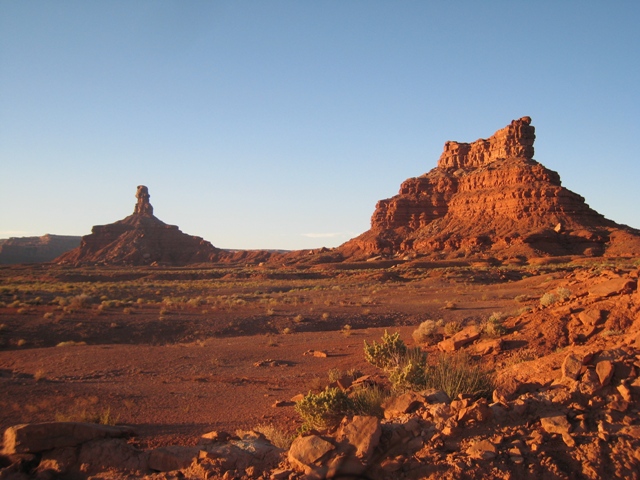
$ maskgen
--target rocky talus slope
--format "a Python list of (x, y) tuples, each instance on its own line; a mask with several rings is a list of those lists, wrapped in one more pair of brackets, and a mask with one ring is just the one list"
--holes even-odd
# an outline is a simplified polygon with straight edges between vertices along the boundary
[(340, 247), (338, 251), (346, 258), (359, 259), (379, 255), (403, 255), (414, 253), (448, 258), (491, 255), (500, 258), (569, 255), (587, 255), (592, 256), (640, 253), (640, 232), (607, 219), (589, 207), (581, 196), (562, 187), (559, 175), (533, 159), (535, 132), (529, 117), (523, 117), (497, 132), (488, 139), (481, 139), (472, 143), (446, 142), (436, 168), (419, 177), (407, 179), (401, 186), (399, 194), (389, 199), (379, 201), (371, 220), (371, 229)]
[[(640, 478), (640, 295), (637, 269), (593, 268), (563, 273), (556, 298), (542, 296), (536, 307), (505, 320), (503, 335), (486, 338), (471, 325), (427, 349), (463, 351), (496, 368), (495, 388), (490, 399), (463, 395), (451, 400), (442, 390), (398, 393), (384, 403), (384, 416), (345, 416), (336, 428), (309, 431), (297, 437), (286, 451), (275, 446), (259, 432), (207, 432), (191, 446), (172, 445), (148, 450), (137, 449), (127, 438), (134, 433), (130, 427), (112, 427), (71, 423), (34, 424), (11, 427), (5, 433), (0, 478), (89, 478), (204, 479), (208, 478), (277, 479), (363, 478), (378, 479), (567, 479)], [(348, 392), (353, 386), (337, 384)]]

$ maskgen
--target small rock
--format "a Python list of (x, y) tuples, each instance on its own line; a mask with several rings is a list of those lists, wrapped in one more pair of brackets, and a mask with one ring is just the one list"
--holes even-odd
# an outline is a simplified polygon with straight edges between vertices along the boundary
[(608, 360), (601, 360), (596, 365), (596, 372), (599, 378), (600, 384), (604, 386), (608, 385), (615, 372), (615, 368), (612, 362)]
[(359, 416), (357, 415), (352, 418), (351, 422), (342, 427), (340, 432), (337, 437), (339, 441), (345, 440), (356, 448), (355, 456), (367, 463), (380, 440), (382, 431), (379, 419), (373, 416)]
[(225, 442), (232, 436), (228, 433), (223, 431), (213, 431), (206, 433), (201, 436), (199, 444), (203, 445), (216, 443), (221, 442)]
[(564, 415), (553, 415), (555, 416), (542, 417), (540, 420), (542, 428), (548, 433), (555, 434), (569, 433), (571, 426), (570, 424)]
[(199, 457), (200, 448), (196, 447), (182, 446), (176, 445), (161, 447), (151, 451), (149, 455), (148, 464), (149, 468), (162, 472), (166, 472), (186, 468), (196, 459)]
[(622, 397), (626, 402), (631, 402), (632, 400), (632, 395), (631, 390), (628, 386), (624, 384), (620, 384), (617, 388), (618, 391)]
[(310, 473), (313, 468), (315, 463), (330, 452), (335, 450), (335, 446), (317, 435), (310, 435), (297, 437), (292, 444), (288, 453), (288, 459), (292, 466), (298, 469), (305, 471), (305, 473)]
[(270, 476), (270, 480), (285, 480), (289, 478), (294, 472), (293, 470), (289, 469), (277, 469), (272, 471)]
[(475, 326), (470, 326), (465, 328), (451, 337), (440, 342), (437, 346), (443, 351), (455, 351), (459, 349), (465, 345), (474, 341), (480, 337), (480, 333), (479, 329)]
[(413, 412), (419, 407), (424, 405), (424, 397), (421, 396), (414, 392), (408, 392), (396, 397), (392, 397), (383, 404), (385, 418), (392, 418), (402, 414)]
[(487, 460), (493, 459), (497, 453), (496, 448), (490, 441), (486, 440), (482, 440), (473, 442), (470, 447), (466, 451), (467, 455), (471, 457), (476, 459)]
[(576, 446), (576, 443), (572, 436), (567, 432), (566, 432), (562, 434), (562, 438), (564, 442), (568, 447), (572, 448)]
[(581, 372), (583, 364), (582, 362), (582, 358), (577, 355), (573, 353), (566, 356), (563, 362), (561, 371), (563, 376), (575, 380), (577, 380)]
[(590, 296), (598, 298), (605, 298), (611, 296), (632, 293), (636, 290), (636, 283), (634, 279), (624, 278), (617, 278), (605, 281), (589, 288), (588, 292)]
[(599, 324), (603, 320), (605, 311), (598, 309), (589, 309), (583, 311), (579, 313), (578, 317), (581, 323), (586, 326), (594, 326)]

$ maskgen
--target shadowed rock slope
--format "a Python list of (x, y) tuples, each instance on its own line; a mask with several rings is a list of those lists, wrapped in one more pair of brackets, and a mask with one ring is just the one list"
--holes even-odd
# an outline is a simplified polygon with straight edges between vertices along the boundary
[(175, 265), (183, 265), (195, 263), (218, 261), (220, 256), (229, 256), (226, 252), (222, 251), (200, 237), (185, 234), (176, 226), (166, 224), (153, 215), (153, 208), (149, 202), (149, 194), (146, 186), (138, 186), (136, 195), (137, 201), (133, 214), (112, 224), (101, 226), (93, 226), (91, 234), (83, 237), (79, 246), (56, 259), (56, 263), (79, 265), (101, 264), (108, 265), (148, 265), (152, 264)]
[(590, 208), (581, 196), (561, 186), (560, 176), (533, 159), (535, 130), (529, 117), (523, 117), (497, 132), (488, 139), (480, 139), (472, 143), (446, 142), (436, 168), (419, 177), (408, 179), (402, 184), (398, 195), (378, 202), (371, 221), (371, 229), (339, 247), (338, 251), (344, 258), (359, 259), (379, 255), (405, 255), (414, 253), (443, 258), (495, 256), (499, 258), (571, 255), (620, 255), (640, 253), (640, 231), (617, 224)]

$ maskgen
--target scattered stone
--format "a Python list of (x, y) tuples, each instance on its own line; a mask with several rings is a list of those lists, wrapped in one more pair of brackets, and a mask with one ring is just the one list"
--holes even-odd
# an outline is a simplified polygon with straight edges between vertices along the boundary
[(379, 419), (372, 416), (354, 416), (350, 422), (342, 427), (337, 437), (338, 441), (346, 441), (355, 447), (356, 451), (355, 456), (366, 462), (370, 459), (380, 440), (382, 431)]
[(470, 447), (466, 451), (467, 455), (468, 455), (472, 458), (483, 460), (489, 460), (494, 458), (497, 453), (496, 448), (490, 441), (486, 440), (482, 440), (473, 442)]
[(540, 420), (542, 428), (548, 433), (555, 434), (560, 434), (569, 433), (571, 426), (567, 419), (565, 415), (554, 415), (552, 416), (542, 417)]
[(562, 365), (562, 376), (570, 379), (577, 380), (581, 372), (583, 366), (582, 359), (583, 358), (573, 353), (569, 353), (565, 358)]
[(317, 435), (310, 435), (297, 437), (292, 444), (288, 453), (288, 459), (294, 468), (301, 470), (309, 474), (316, 465), (315, 464), (327, 454), (335, 449), (334, 445)]
[(613, 363), (607, 360), (601, 360), (596, 365), (596, 372), (599, 378), (600, 383), (603, 387), (609, 384), (614, 374), (615, 370)]
[(588, 291), (589, 295), (596, 298), (604, 298), (617, 295), (633, 293), (636, 289), (636, 281), (629, 278), (621, 277), (623, 278), (616, 278), (591, 286)]
[(628, 386), (624, 384), (621, 384), (617, 386), (618, 393), (619, 392), (623, 399), (627, 402), (631, 402), (632, 400), (632, 395), (631, 390)]
[(328, 357), (328, 355), (326, 351), (320, 350), (314, 350), (312, 349), (307, 351), (302, 355), (307, 356), (311, 356), (319, 358), (324, 358)]
[(388, 399), (383, 405), (385, 418), (392, 418), (402, 414), (409, 413), (416, 410), (420, 406), (424, 405), (424, 397), (414, 392), (408, 392), (399, 396)]
[(594, 326), (599, 324), (604, 318), (604, 311), (599, 309), (588, 309), (579, 313), (578, 317), (582, 324), (586, 326)]
[(289, 363), (285, 361), (276, 360), (270, 359), (266, 359), (254, 363), (254, 367), (278, 367), (289, 366)]
[(151, 451), (149, 455), (148, 465), (151, 469), (162, 472), (166, 472), (186, 468), (196, 459), (199, 457), (200, 448), (196, 447), (182, 446), (164, 446)]
[(443, 351), (449, 351), (449, 352), (458, 350), (463, 347), (463, 346), (476, 340), (480, 337), (480, 330), (475, 326), (470, 326), (465, 328), (451, 337), (438, 343), (438, 347)]
[(229, 433), (221, 431), (212, 431), (202, 435), (200, 438), (199, 444), (204, 445), (228, 441), (231, 436)]

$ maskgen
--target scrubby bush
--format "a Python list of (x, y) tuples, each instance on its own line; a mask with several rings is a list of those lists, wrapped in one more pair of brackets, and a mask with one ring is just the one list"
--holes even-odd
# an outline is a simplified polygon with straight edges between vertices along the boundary
[(487, 335), (497, 337), (504, 335), (508, 330), (503, 326), (501, 321), (495, 318), (490, 317), (484, 326), (484, 331)]
[(328, 388), (317, 394), (309, 392), (304, 398), (296, 403), (295, 408), (296, 412), (300, 415), (303, 421), (303, 430), (316, 429), (326, 429), (337, 425), (345, 415), (352, 411), (352, 402), (344, 391), (338, 388)]
[(273, 445), (284, 450), (288, 450), (290, 447), (295, 437), (292, 435), (288, 434), (274, 425), (272, 424), (262, 424), (254, 428), (254, 431), (262, 434)]
[(420, 324), (418, 328), (412, 333), (412, 337), (415, 342), (421, 344), (429, 344), (433, 343), (437, 330), (437, 326), (435, 320), (426, 320)]
[(479, 365), (472, 362), (470, 357), (464, 353), (458, 353), (453, 355), (441, 355), (435, 365), (429, 368), (427, 379), (427, 386), (444, 391), (452, 399), (456, 398), (460, 393), (489, 398), (493, 390), (493, 381), (492, 376)]
[(70, 299), (70, 306), (73, 308), (86, 308), (90, 306), (93, 300), (89, 295), (84, 294), (80, 294), (75, 296)]
[(449, 335), (453, 335), (458, 332), (462, 330), (462, 323), (457, 320), (453, 320), (445, 324), (444, 328), (445, 334)]
[(400, 391), (412, 388), (422, 388), (424, 385), (426, 362), (426, 354), (418, 347), (408, 349), (402, 339), (401, 341), (398, 331), (390, 336), (386, 330), (379, 344), (374, 341), (369, 346), (365, 340), (364, 355), (366, 360), (373, 365), (387, 372), (394, 389)]
[(399, 366), (402, 359), (407, 354), (407, 348), (404, 342), (400, 338), (399, 332), (389, 335), (386, 329), (379, 344), (374, 340), (370, 346), (365, 339), (364, 344), (364, 355), (367, 362), (385, 371), (389, 371)]
[(365, 386), (357, 387), (349, 396), (351, 403), (351, 408), (354, 415), (364, 415), (382, 417), (384, 413), (382, 406), (382, 404), (389, 396), (389, 392), (383, 388), (377, 385), (369, 386)]
[(553, 293), (550, 292), (544, 293), (540, 299), (540, 304), (545, 307), (547, 307), (555, 303), (559, 300), (557, 296)]
[(397, 367), (389, 372), (389, 379), (395, 391), (415, 390), (419, 390), (424, 388), (426, 384), (427, 372), (426, 357), (426, 353), (421, 351), (419, 347), (408, 350)]

